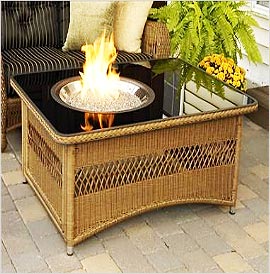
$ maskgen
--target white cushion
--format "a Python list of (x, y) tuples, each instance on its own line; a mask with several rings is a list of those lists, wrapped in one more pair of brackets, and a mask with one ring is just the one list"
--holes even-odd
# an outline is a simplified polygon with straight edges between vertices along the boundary
[(129, 52), (140, 53), (141, 51), (141, 41), (144, 28), (150, 8), (151, 8), (153, 1), (139, 1), (135, 2), (131, 1), (119, 1), (116, 6), (115, 9), (113, 28), (114, 38), (114, 42), (117, 49)]
[(67, 35), (66, 40), (63, 47), (63, 51), (74, 50), (80, 50), (82, 45), (86, 44), (90, 44), (94, 42), (96, 38), (100, 36), (104, 29), (106, 29), (108, 34), (112, 32), (114, 8), (116, 3), (114, 2), (102, 2), (104, 1), (96, 2), (98, 1), (90, 2), (80, 2), (70, 1), (70, 21)]

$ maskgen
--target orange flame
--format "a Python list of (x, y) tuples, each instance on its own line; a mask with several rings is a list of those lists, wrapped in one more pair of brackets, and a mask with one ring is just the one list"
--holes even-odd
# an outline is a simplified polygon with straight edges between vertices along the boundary
[[(85, 52), (85, 63), (83, 67), (83, 74), (80, 71), (82, 88), (81, 97), (84, 100), (90, 100), (94, 96), (102, 100), (107, 98), (114, 99), (118, 98), (119, 94), (117, 87), (117, 83), (120, 79), (119, 74), (112, 68), (112, 64), (115, 60), (117, 55), (116, 49), (114, 46), (113, 37), (112, 33), (110, 37), (106, 37), (106, 29), (101, 36), (102, 37), (97, 38), (93, 44), (83, 45), (81, 51)], [(85, 126), (81, 126), (82, 130), (89, 131), (93, 129), (93, 125), (89, 123), (90, 117), (93, 121), (93, 123), (98, 120), (100, 128), (104, 128), (104, 126), (111, 127), (114, 120), (114, 114), (95, 114), (85, 113)]]
[(117, 98), (119, 94), (116, 87), (117, 83), (120, 79), (119, 74), (112, 68), (112, 64), (115, 60), (117, 55), (116, 50), (114, 46), (112, 33), (109, 38), (105, 36), (106, 32), (105, 29), (101, 37), (97, 38), (93, 44), (83, 45), (81, 49), (85, 53), (85, 57), (86, 61), (83, 67), (83, 73), (80, 73), (82, 80), (82, 98), (89, 99), (93, 96), (97, 96), (102, 99), (103, 97)]
[[(114, 114), (108, 114), (92, 113), (88, 113), (86, 112), (84, 116), (85, 120), (85, 126), (82, 126), (81, 124), (81, 128), (85, 131), (91, 131), (93, 128), (94, 121), (98, 121), (99, 125), (101, 129), (105, 127), (111, 127), (113, 123), (114, 119)], [(93, 123), (91, 125), (90, 120), (91, 118), (92, 122)]]

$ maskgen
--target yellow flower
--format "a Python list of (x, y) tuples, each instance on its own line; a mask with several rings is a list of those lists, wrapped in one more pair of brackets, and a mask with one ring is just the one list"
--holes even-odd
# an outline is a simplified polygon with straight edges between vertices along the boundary
[(205, 68), (211, 67), (210, 66), (210, 62), (205, 62), (204, 67)]
[(208, 67), (207, 67), (206, 71), (207, 73), (212, 74), (214, 70), (214, 68), (210, 66)]
[(225, 81), (225, 74), (221, 72), (220, 71), (217, 75), (217, 78), (223, 81), (224, 79)]
[(228, 64), (224, 62), (222, 64), (221, 62), (221, 67), (225, 70), (229, 69), (228, 68)]
[(227, 58), (222, 54), (215, 54), (217, 53), (210, 55), (204, 57), (200, 62), (198, 66), (203, 68), (207, 73), (211, 74), (221, 80), (239, 89), (244, 90), (246, 89), (245, 74), (246, 73), (244, 69), (236, 65), (233, 59), (231, 58)]
[(233, 73), (233, 70), (231, 66), (229, 65), (227, 69), (230, 74)]
[(203, 67), (205, 63), (205, 61), (203, 59), (199, 64), (199, 66)]
[(219, 57), (215, 57), (215, 62), (219, 67), (221, 64), (221, 59)]
[(236, 81), (240, 80), (240, 76), (238, 75), (233, 75), (233, 77), (232, 77), (234, 81)]
[(237, 66), (236, 65), (235, 72), (236, 73), (240, 73), (240, 68)]

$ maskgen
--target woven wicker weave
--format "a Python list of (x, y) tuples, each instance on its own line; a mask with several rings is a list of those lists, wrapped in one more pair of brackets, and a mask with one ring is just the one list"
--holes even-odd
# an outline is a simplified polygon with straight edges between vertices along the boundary
[[(144, 32), (142, 42), (142, 51), (149, 54), (153, 55), (153, 58), (169, 57), (169, 35), (166, 26), (161, 23), (151, 21), (147, 21)], [(21, 126), (21, 100), (18, 98), (7, 98), (5, 89), (4, 76), (4, 72), (2, 69), (1, 74), (1, 110), (2, 118), (1, 122), (2, 144), (1, 149), (3, 152), (7, 145), (6, 134), (7, 131), (15, 128)]]

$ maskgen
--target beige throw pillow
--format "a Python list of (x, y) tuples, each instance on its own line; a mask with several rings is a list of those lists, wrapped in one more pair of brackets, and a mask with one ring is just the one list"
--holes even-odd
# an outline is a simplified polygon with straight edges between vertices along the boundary
[(135, 2), (131, 1), (119, 1), (116, 5), (115, 10), (113, 27), (115, 47), (119, 50), (130, 52), (139, 53), (141, 52), (141, 41), (144, 28), (150, 8), (151, 8), (153, 1), (139, 1)]
[(112, 33), (113, 22), (113, 18), (115, 2), (102, 2), (104, 1), (96, 2), (98, 1), (90, 2), (80, 2), (70, 1), (70, 21), (67, 35), (66, 40), (63, 47), (63, 51), (74, 50), (80, 50), (82, 45), (87, 44), (93, 43), (101, 34), (103, 32), (104, 28), (108, 31), (107, 34)]

